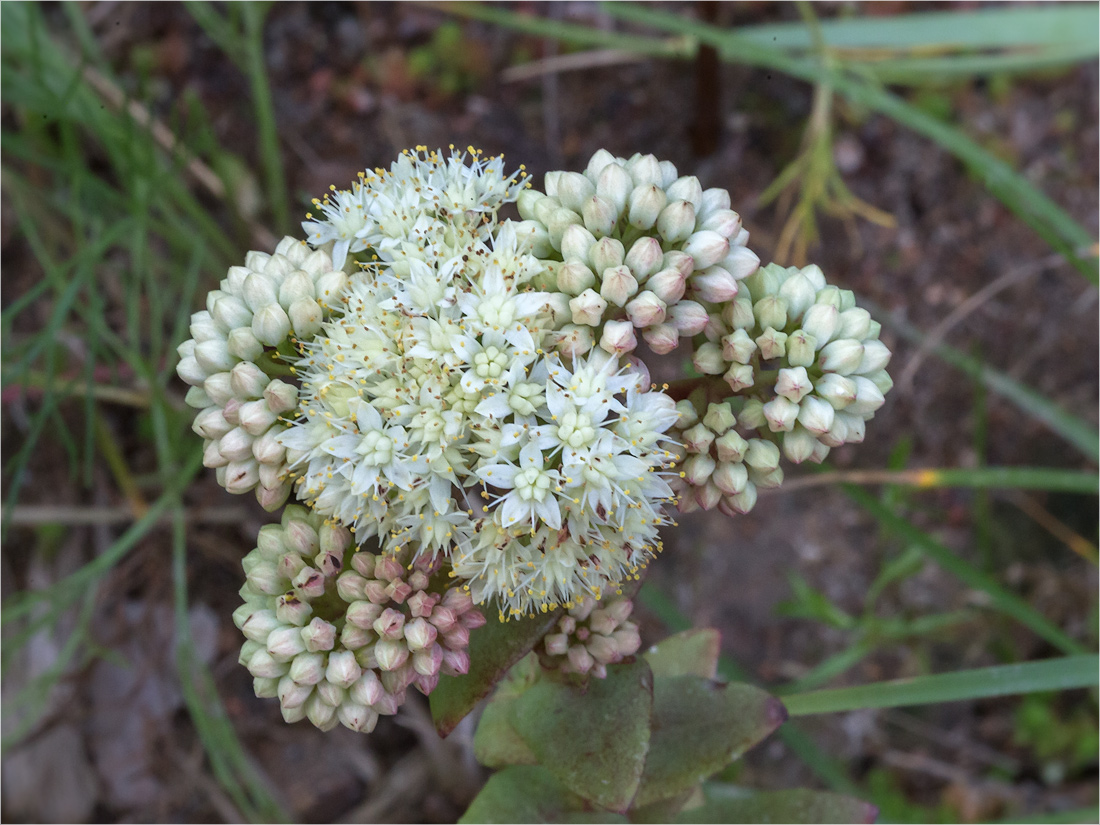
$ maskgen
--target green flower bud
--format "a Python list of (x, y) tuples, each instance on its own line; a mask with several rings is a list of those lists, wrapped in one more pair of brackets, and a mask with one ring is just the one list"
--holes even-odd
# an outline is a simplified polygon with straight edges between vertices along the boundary
[(734, 392), (749, 388), (753, 386), (755, 381), (755, 373), (753, 367), (747, 364), (743, 364), (733, 363), (723, 376), (724, 379)]
[(756, 343), (760, 350), (762, 360), (770, 360), (785, 357), (786, 349), (787, 334), (779, 331), (769, 326), (765, 329), (764, 333), (755, 339)]
[(886, 371), (881, 371), (865, 376), (874, 383), (883, 395), (889, 392), (893, 385), (893, 380)]
[(314, 296), (314, 282), (311, 276), (301, 269), (292, 271), (278, 286), (278, 301), (287, 311), (295, 301), (305, 298), (312, 300)]
[(521, 217), (525, 220), (538, 220), (538, 216), (535, 208), (538, 203), (548, 196), (543, 193), (533, 188), (522, 190), (517, 199), (517, 207)]
[(839, 288), (829, 285), (818, 290), (816, 300), (816, 304), (833, 306), (840, 310), (841, 298), (841, 294)]
[[(247, 327), (251, 325), (253, 311), (239, 298), (233, 295), (224, 295), (216, 301), (210, 314), (214, 322), (222, 329), (227, 331), (242, 327)], [(196, 341), (200, 340), (192, 328), (191, 332)], [(196, 326), (193, 321), (192, 326)]]
[(603, 273), (605, 270), (621, 266), (624, 262), (625, 250), (621, 241), (610, 237), (601, 239), (588, 249), (588, 258), (594, 273)]
[(688, 483), (697, 487), (704, 485), (709, 479), (717, 464), (708, 454), (691, 455), (684, 463), (683, 476)]
[(297, 337), (307, 339), (315, 335), (320, 330), (324, 315), (321, 307), (313, 298), (300, 298), (291, 305), (288, 315), (291, 325)]
[(262, 356), (264, 348), (252, 331), (250, 326), (243, 326), (230, 332), (227, 339), (227, 347), (229, 354), (242, 361), (252, 362)]
[(779, 467), (780, 455), (779, 449), (773, 442), (762, 439), (749, 439), (745, 454), (744, 461), (749, 467), (759, 471), (767, 472)]
[[(563, 237), (567, 229), (571, 226), (582, 224), (582, 219), (577, 213), (563, 207), (558, 207), (549, 215), (549, 219), (545, 221), (549, 235), (551, 245), (558, 250), (562, 250)], [(569, 257), (563, 253), (563, 257)], [(583, 229), (583, 225), (578, 227)], [(587, 260), (585, 256), (582, 260)]]
[(746, 488), (748, 481), (748, 470), (742, 462), (721, 462), (713, 474), (712, 479), (716, 487), (723, 493), (727, 495), (735, 495), (741, 492)]
[(685, 447), (690, 453), (701, 454), (707, 453), (715, 439), (715, 433), (703, 424), (696, 424), (683, 432), (683, 442)]
[(207, 374), (230, 370), (237, 363), (237, 359), (229, 352), (226, 340), (221, 338), (215, 338), (198, 343), (195, 347), (194, 356), (199, 365)]
[(814, 363), (816, 356), (817, 341), (814, 336), (805, 331), (800, 329), (788, 336), (786, 347), (786, 356), (791, 366), (808, 367)]
[(863, 355), (858, 368), (855, 372), (865, 375), (879, 372), (887, 366), (892, 355), (890, 351), (880, 340), (869, 340), (864, 343)]
[(590, 265), (589, 250), (596, 242), (595, 236), (578, 223), (568, 226), (564, 229), (561, 237), (560, 250), (564, 260), (575, 259)]
[(764, 412), (769, 428), (772, 432), (789, 431), (793, 428), (799, 409), (799, 405), (782, 396), (780, 396), (764, 404)]
[(596, 281), (595, 275), (590, 268), (579, 260), (573, 259), (566, 262), (558, 268), (556, 280), (559, 290), (569, 295), (578, 295), (593, 286)]
[(764, 329), (770, 327), (776, 330), (782, 330), (787, 321), (787, 304), (785, 299), (774, 295), (769, 295), (755, 302), (753, 309), (758, 325)]
[(863, 358), (864, 346), (861, 342), (851, 339), (839, 339), (831, 342), (823, 347), (820, 353), (819, 362), (822, 369), (827, 372), (831, 372), (846, 376), (856, 372), (860, 366)]
[(779, 296), (787, 302), (787, 313), (791, 319), (796, 320), (813, 305), (816, 295), (816, 291), (808, 278), (799, 273), (785, 280), (779, 290)]
[(752, 510), (757, 500), (757, 492), (756, 487), (750, 480), (741, 492), (731, 496), (727, 496), (723, 499), (723, 503), (732, 511), (739, 514), (745, 514)]
[(857, 394), (857, 387), (853, 380), (834, 373), (825, 373), (814, 385), (815, 394), (827, 401), (833, 408), (838, 410), (843, 409), (855, 401)]
[(803, 427), (815, 436), (819, 436), (830, 430), (834, 420), (835, 410), (828, 402), (814, 395), (803, 400), (800, 406), (797, 420)]
[(738, 421), (741, 426), (747, 429), (756, 430), (761, 428), (766, 425), (766, 420), (763, 410), (763, 403), (759, 399), (749, 398), (745, 403), (741, 411), (738, 416)]
[(696, 369), (701, 373), (709, 375), (721, 375), (726, 368), (726, 363), (722, 356), (721, 347), (714, 343), (707, 342), (700, 345), (693, 355), (693, 363)]
[(611, 234), (614, 230), (618, 221), (619, 214), (614, 205), (606, 199), (598, 196), (592, 196), (585, 201), (582, 207), (581, 212), (585, 228), (597, 238), (602, 238)]
[(266, 274), (254, 272), (245, 279), (242, 297), (253, 313), (257, 313), (265, 306), (278, 303), (278, 288), (274, 279)]
[(736, 417), (729, 402), (722, 403), (712, 403), (708, 405), (708, 409), (703, 421), (706, 426), (716, 434), (721, 435), (727, 431), (736, 424)]
[(727, 304), (723, 309), (723, 319), (731, 329), (736, 330), (742, 329), (748, 331), (754, 328), (756, 322), (751, 299), (747, 296), (742, 296)]
[(685, 429), (692, 426), (697, 423), (699, 419), (696, 410), (689, 400), (684, 399), (677, 402), (675, 407), (680, 416), (676, 426), (681, 429)]
[(715, 441), (718, 457), (721, 462), (738, 463), (742, 461), (748, 446), (747, 441), (735, 431), (731, 429)]
[(836, 334), (837, 338), (850, 338), (858, 340), (867, 339), (870, 328), (871, 317), (868, 311), (858, 306), (839, 313)]
[(884, 396), (874, 382), (862, 376), (855, 376), (853, 380), (856, 386), (857, 396), (855, 402), (846, 408), (847, 412), (865, 417), (871, 417), (884, 403)]
[(761, 471), (753, 469), (749, 470), (750, 481), (759, 489), (771, 489), (778, 488), (782, 484), (784, 477), (784, 472), (779, 466), (769, 471)]

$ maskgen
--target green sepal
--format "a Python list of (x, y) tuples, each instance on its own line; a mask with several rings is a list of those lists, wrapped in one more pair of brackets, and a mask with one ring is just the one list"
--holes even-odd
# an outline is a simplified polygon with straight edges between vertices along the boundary
[(806, 823), (873, 823), (879, 811), (873, 805), (853, 798), (833, 793), (802, 789), (774, 791), (752, 791), (731, 786), (708, 786), (707, 801), (701, 806), (683, 811), (670, 821), (677, 823)]
[(561, 609), (532, 617), (504, 622), (490, 618), (486, 625), (470, 633), (470, 672), (460, 676), (443, 676), (429, 698), (432, 717), (440, 736), (445, 737), (503, 677), (510, 667), (528, 654), (554, 624), (561, 614)]
[(780, 701), (755, 686), (738, 683), (727, 684), (693, 675), (655, 678), (652, 732), (648, 757), (635, 804), (641, 806), (680, 795), (721, 769), (772, 732), (788, 717)]
[(637, 793), (649, 748), (651, 715), (653, 706), (653, 678), (649, 666), (642, 659), (632, 663), (608, 666), (606, 679), (591, 679), (583, 688), (574, 682), (554, 678), (549, 674), (517, 698), (512, 706), (512, 725), (542, 765), (572, 792), (608, 810), (625, 812)]
[(716, 676), (721, 643), (720, 632), (712, 628), (687, 630), (668, 637), (644, 653), (644, 657), (651, 667), (655, 678), (693, 675), (714, 680)]
[(596, 810), (582, 798), (570, 792), (547, 769), (537, 766), (513, 766), (500, 771), (492, 776), (458, 822), (469, 823), (628, 823), (624, 816), (606, 811)]

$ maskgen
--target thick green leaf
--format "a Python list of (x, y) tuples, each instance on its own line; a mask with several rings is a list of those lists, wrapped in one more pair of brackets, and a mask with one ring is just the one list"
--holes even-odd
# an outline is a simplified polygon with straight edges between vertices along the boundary
[(741, 683), (726, 684), (693, 675), (654, 678), (654, 703), (651, 741), (641, 785), (635, 803), (641, 806), (682, 794), (721, 769), (772, 732), (787, 718), (787, 713), (780, 701), (759, 688)]
[(475, 757), (479, 763), (491, 768), (501, 768), (511, 765), (528, 765), (537, 764), (537, 758), (515, 731), (511, 723), (512, 708), (517, 698), (535, 683), (541, 673), (536, 656), (530, 654), (510, 669), (487, 704), (479, 720), (473, 743)]
[(433, 720), (440, 735), (444, 737), (485, 697), (512, 666), (530, 652), (557, 620), (561, 610), (529, 618), (505, 622), (494, 621), (491, 617), (486, 625), (472, 632), (470, 638), (470, 666), (468, 674), (453, 677), (443, 676), (430, 696), (430, 704)]
[(546, 769), (536, 766), (519, 766), (508, 768), (493, 775), (461, 818), (458, 823), (553, 823), (582, 822), (627, 823), (626, 817), (604, 811), (592, 811), (583, 799), (569, 792)]
[(649, 664), (655, 677), (669, 677), (691, 675), (713, 680), (716, 676), (721, 642), (720, 632), (712, 628), (688, 630), (668, 637), (645, 652), (644, 657)]
[(847, 688), (821, 690), (785, 696), (784, 701), (792, 716), (875, 708), (937, 703), (1026, 693), (1094, 687), (1100, 682), (1100, 655), (1078, 655), (1012, 665), (1005, 665), (889, 681)]
[(703, 806), (681, 812), (672, 822), (680, 823), (873, 823), (878, 812), (874, 806), (856, 799), (832, 793), (801, 789), (761, 792), (726, 786), (708, 787), (708, 800)]
[(649, 748), (651, 715), (653, 706), (653, 677), (648, 665), (642, 659), (633, 663), (608, 666), (607, 679), (590, 679), (585, 689), (573, 684), (544, 678), (516, 699), (512, 707), (512, 725), (545, 767), (571, 791), (609, 810), (625, 811), (637, 792)]

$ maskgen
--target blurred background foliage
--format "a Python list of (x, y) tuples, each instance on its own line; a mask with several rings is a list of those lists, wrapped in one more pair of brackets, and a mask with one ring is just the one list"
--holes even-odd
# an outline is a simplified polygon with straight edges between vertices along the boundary
[[(0, 5), (2, 65), (3, 739), (4, 816), (10, 820), (454, 820), (487, 777), (472, 761), (468, 727), (439, 743), (421, 704), (366, 739), (285, 727), (271, 706), (252, 697), (229, 619), (241, 578), (239, 562), (268, 516), (251, 501), (229, 499), (205, 470), (173, 366), (190, 317), (229, 266), (294, 230), (310, 197), (415, 144), (473, 143), (537, 172), (581, 165), (601, 145), (621, 155), (650, 151), (732, 192), (762, 260), (814, 261), (877, 306), (899, 383), (863, 449), (842, 451), (830, 468), (798, 475), (741, 521), (685, 516), (641, 596), (646, 643), (693, 623), (724, 633), (723, 674), (759, 683), (784, 697), (795, 716), (774, 742), (716, 779), (769, 788), (811, 785), (856, 794), (878, 805), (885, 821), (1073, 821), (1096, 818), (1097, 499), (1097, 7), (1093, 4), (591, 4), (128, 4), (100, 2)], [(900, 694), (885, 681), (913, 677), (917, 689)]]

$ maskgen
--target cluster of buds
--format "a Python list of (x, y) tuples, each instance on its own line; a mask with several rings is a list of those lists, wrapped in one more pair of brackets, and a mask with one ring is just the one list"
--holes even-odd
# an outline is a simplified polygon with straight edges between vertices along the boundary
[(207, 309), (191, 316), (190, 339), (179, 346), (178, 375), (191, 386), (186, 397), (187, 404), (200, 410), (192, 427), (205, 440), (204, 465), (217, 470), (218, 480), (231, 493), (240, 494), (255, 489), (258, 501), (270, 512), (281, 506), (290, 493), (284, 449), (274, 440), (287, 424), (279, 417), (298, 407), (298, 387), (273, 376), (274, 372), (290, 379), (290, 369), (280, 362), (291, 353), (291, 339), (312, 337), (338, 304), (349, 279), (343, 270), (333, 269), (330, 256), (324, 250), (313, 251), (303, 242), (286, 236), (271, 255), (253, 250), (246, 257), (244, 266), (232, 266), (218, 288), (207, 295)]
[(555, 626), (544, 638), (538, 649), (540, 662), (544, 668), (599, 678), (606, 678), (606, 665), (616, 663), (635, 654), (641, 646), (638, 625), (628, 620), (634, 604), (628, 598), (610, 599), (602, 604), (586, 594), (564, 613)]
[(737, 213), (731, 210), (729, 193), (722, 189), (703, 190), (696, 176), (679, 176), (674, 165), (650, 155), (636, 155), (626, 161), (602, 149), (593, 156), (584, 173), (561, 171), (546, 174), (546, 192), (524, 191), (517, 202), (522, 217), (545, 226), (549, 245), (562, 263), (552, 266), (553, 288), (569, 297), (570, 322), (558, 330), (559, 350), (565, 355), (579, 355), (596, 346), (618, 357), (632, 352), (638, 344), (636, 329), (655, 352), (666, 353), (677, 347), (680, 338), (697, 335), (707, 326), (708, 312), (703, 302), (725, 302), (738, 293), (738, 282), (756, 270), (760, 259), (745, 245), (749, 238)]
[(405, 567), (397, 557), (376, 555), (352, 548), (350, 532), (295, 504), (285, 508), (282, 523), (261, 528), (257, 547), (243, 559), (247, 580), (241, 591), (244, 602), (232, 617), (246, 638), (239, 659), (253, 676), (257, 696), (278, 698), (285, 721), (294, 722), (306, 718), (323, 731), (340, 723), (354, 731), (372, 731), (379, 715), (393, 715), (404, 701), (409, 685), (428, 695), (443, 675), (465, 674), (469, 666), (468, 633), (485, 622), (462, 587), (441, 591), (431, 579), (439, 565), (422, 558)]

